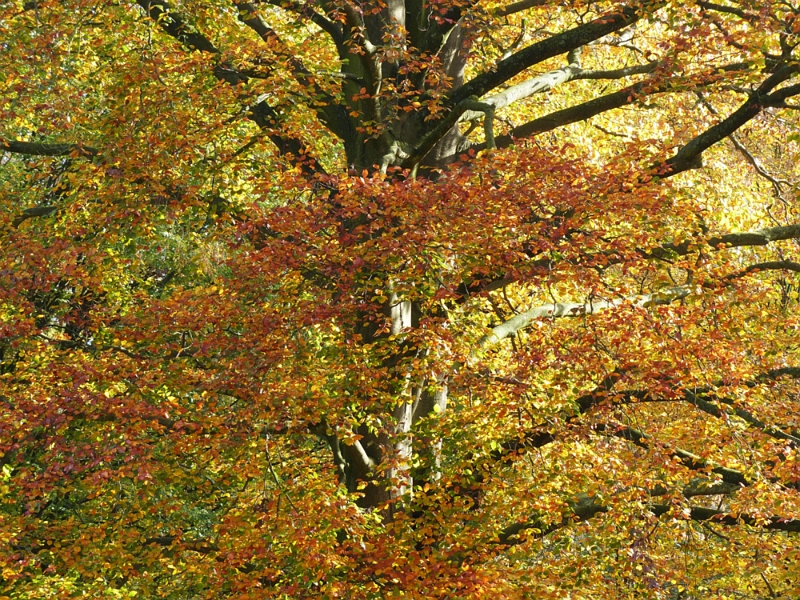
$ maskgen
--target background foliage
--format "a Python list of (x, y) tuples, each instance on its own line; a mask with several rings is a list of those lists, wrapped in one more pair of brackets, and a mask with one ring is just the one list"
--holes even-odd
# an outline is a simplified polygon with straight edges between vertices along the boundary
[(800, 8), (785, 2), (522, 1), (512, 4), (459, 0), (363, 2), (43, 0), (0, 5), (0, 597), (329, 598), (794, 598), (800, 588), (800, 459), (797, 181)]

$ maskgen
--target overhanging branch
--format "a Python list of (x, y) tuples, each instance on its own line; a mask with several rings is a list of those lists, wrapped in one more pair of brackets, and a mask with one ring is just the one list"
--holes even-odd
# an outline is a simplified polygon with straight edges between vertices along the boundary
[(494, 13), (497, 16), (507, 16), (535, 7), (544, 6), (547, 2), (547, 0), (521, 0), (501, 8), (496, 9)]
[[(634, 403), (683, 401), (710, 415), (719, 418), (730, 416), (738, 417), (750, 426), (773, 438), (789, 442), (791, 447), (800, 447), (800, 438), (793, 434), (785, 432), (779, 427), (765, 423), (759, 419), (752, 413), (738, 406), (734, 399), (716, 394), (713, 387), (707, 387), (700, 389), (693, 389), (685, 388), (676, 390), (677, 396), (673, 399), (654, 394), (647, 390), (622, 390), (614, 392), (606, 390), (600, 390), (582, 396), (575, 401), (582, 414), (603, 403), (608, 403), (615, 406)], [(800, 378), (800, 369), (793, 368), (784, 372), (795, 378)], [(756, 382), (745, 382), (746, 386), (751, 387), (756, 386)], [(723, 381), (718, 383), (719, 387), (724, 385)]]
[(668, 304), (687, 297), (692, 293), (693, 289), (688, 286), (676, 286), (655, 293), (629, 298), (610, 300), (589, 300), (578, 303), (567, 303), (557, 302), (532, 308), (515, 316), (492, 329), (491, 333), (480, 339), (478, 346), (483, 349), (496, 344), (539, 319), (584, 316), (594, 314), (605, 309), (618, 307), (624, 304), (628, 303), (634, 306), (644, 307)]
[[(281, 119), (277, 111), (268, 104), (266, 100), (262, 100), (251, 106), (247, 116), (261, 128), (268, 131), (268, 136), (282, 154), (302, 170), (305, 175), (310, 176), (324, 172), (321, 166), (313, 159), (302, 141), (293, 137), (282, 136), (275, 132), (274, 127)], [(217, 55), (219, 51), (213, 43), (191, 26), (163, 0), (137, 0), (137, 4), (145, 10), (147, 15), (166, 33), (190, 49)], [(247, 76), (235, 69), (219, 62), (214, 69), (214, 76), (232, 85), (247, 81)]]
[(0, 151), (30, 155), (47, 156), (63, 156), (70, 155), (91, 157), (98, 154), (98, 149), (78, 143), (56, 143), (34, 142), (27, 142), (0, 138)]
[(234, 5), (239, 13), (239, 20), (251, 29), (282, 58), (286, 61), (294, 78), (305, 89), (309, 90), (313, 99), (312, 105), (318, 116), (329, 129), (339, 137), (343, 139), (346, 134), (347, 115), (343, 108), (337, 104), (333, 97), (319, 86), (311, 73), (297, 56), (287, 48), (278, 34), (258, 13), (256, 7), (250, 2), (243, 2), (234, 0)]
[[(690, 506), (684, 508), (670, 504), (649, 504), (646, 508), (657, 517), (673, 514), (675, 518), (691, 520), (699, 522), (709, 521), (728, 526), (746, 525), (768, 531), (800, 532), (800, 519), (785, 518), (780, 516), (756, 517), (746, 514), (736, 514), (710, 508)], [(575, 521), (584, 521), (603, 513), (609, 512), (610, 508), (596, 498), (587, 496), (588, 500), (582, 503), (576, 503), (576, 508), (559, 523), (545, 525), (538, 519), (516, 523), (508, 526), (497, 533), (497, 543), (508, 546), (519, 545), (526, 540), (518, 536), (525, 531), (536, 530), (536, 536), (542, 536), (564, 527)]]
[(289, 10), (297, 14), (307, 18), (330, 36), (342, 58), (348, 52), (344, 46), (344, 36), (340, 25), (330, 20), (313, 9), (311, 4), (302, 4), (298, 2), (290, 0), (256, 0), (255, 4), (262, 1), (268, 4)]
[(169, 35), (190, 49), (218, 55), (219, 51), (208, 38), (199, 33), (178, 14), (171, 9), (165, 0), (137, 0), (137, 4), (145, 10), (147, 15)]
[[(557, 111), (515, 127), (508, 134), (496, 137), (497, 148), (505, 148), (513, 145), (516, 141), (550, 131), (557, 128), (589, 119), (600, 114), (635, 103), (644, 97), (662, 93), (681, 86), (683, 77), (682, 78), (656, 79), (642, 81), (617, 91), (568, 108)], [(715, 68), (707, 74), (703, 86), (717, 81), (722, 73), (744, 70), (750, 65), (746, 63), (734, 63)], [(616, 71), (592, 71), (587, 79), (602, 78), (616, 79), (613, 75)], [(477, 151), (484, 149), (485, 145), (477, 144), (470, 147)], [(628, 68), (629, 69), (649, 69), (651, 64)], [(453, 155), (444, 160), (448, 163), (455, 161), (458, 157)]]
[(764, 108), (777, 105), (783, 102), (788, 98), (800, 93), (800, 85), (789, 86), (773, 91), (778, 86), (792, 77), (800, 70), (800, 66), (792, 63), (779, 68), (771, 75), (751, 94), (743, 105), (728, 117), (694, 138), (686, 144), (671, 158), (665, 161), (664, 166), (661, 170), (661, 177), (668, 177), (699, 166), (702, 153), (712, 146), (735, 132), (761, 112)]
[[(573, 63), (561, 68), (550, 71), (527, 80), (482, 100), (483, 103), (491, 105), (497, 110), (536, 94), (548, 92), (557, 86), (571, 81), (585, 79), (608, 80), (619, 79), (638, 74), (644, 74), (652, 72), (657, 66), (659, 62), (653, 62), (646, 64), (612, 70), (589, 70), (581, 68), (579, 64)], [(460, 121), (472, 120), (479, 117), (482, 113), (473, 111), (468, 111), (461, 116)]]
[[(774, 242), (800, 238), (800, 224), (791, 224), (793, 225), (778, 226), (760, 229), (748, 232), (739, 232), (716, 235), (706, 238), (705, 243), (715, 250), (727, 248), (738, 247), (765, 246)], [(642, 251), (642, 255), (647, 258), (668, 258), (676, 256), (686, 256), (695, 249), (702, 240), (695, 239), (683, 241), (679, 244), (667, 243), (647, 251)], [(755, 264), (753, 271), (758, 268)]]
[(500, 61), (493, 70), (477, 76), (452, 92), (447, 99), (449, 104), (455, 107), (460, 102), (472, 96), (481, 97), (523, 71), (550, 58), (564, 54), (626, 27), (636, 22), (647, 12), (660, 8), (661, 2), (637, 3), (619, 10), (603, 15), (589, 22), (531, 45)]
[[(574, 422), (595, 407), (604, 403), (618, 404), (659, 401), (667, 401), (647, 390), (630, 390), (612, 391), (614, 386), (624, 375), (625, 371), (615, 370), (604, 378), (594, 390), (575, 399), (578, 415), (564, 415), (565, 422)], [(540, 448), (555, 442), (558, 436), (546, 422), (520, 436), (503, 443), (491, 456), (493, 463), (530, 448)], [(687, 451), (677, 448), (671, 452), (671, 456), (678, 459), (685, 466), (694, 470), (710, 470), (720, 476), (724, 482), (737, 485), (748, 485), (744, 474), (734, 469), (714, 465)], [(787, 434), (778, 428), (761, 422), (749, 412), (735, 406), (735, 402), (728, 398), (713, 396), (714, 401), (734, 407), (732, 413), (771, 437), (789, 441), (793, 445), (797, 443), (795, 434)], [(626, 440), (644, 449), (650, 449), (650, 437), (642, 431), (626, 426), (600, 424), (593, 426), (593, 430)], [(698, 408), (718, 417), (722, 416), (722, 411), (709, 401), (714, 388), (694, 389), (682, 388), (677, 394)], [(800, 379), (800, 367), (788, 366), (767, 370), (742, 385), (751, 388), (764, 383), (777, 381), (784, 377)], [(698, 402), (698, 396), (703, 396), (703, 402)]]
[[(642, 307), (668, 304), (687, 297), (693, 292), (689, 286), (677, 286), (646, 295), (610, 300), (589, 300), (582, 302), (556, 302), (531, 308), (494, 327), (490, 333), (481, 338), (478, 345), (480, 349), (485, 349), (496, 344), (528, 326), (536, 320), (546, 318), (550, 319), (590, 315), (606, 309), (619, 307), (627, 303)], [(800, 239), (800, 224), (795, 224), (761, 229), (749, 232), (741, 232), (712, 236), (706, 239), (706, 243), (714, 249), (721, 249), (733, 247), (762, 246), (778, 241), (793, 239)], [(685, 256), (697, 246), (697, 242), (685, 241), (680, 244), (665, 244), (657, 248), (640, 253), (647, 258), (665, 258), (676, 255)], [(742, 272), (727, 277), (730, 279), (763, 269), (775, 269), (800, 270), (800, 265), (791, 261), (768, 261), (753, 265)], [(608, 260), (606, 264), (614, 264), (615, 260)]]
[(699, 0), (696, 4), (703, 9), (732, 15), (739, 17), (752, 25), (757, 24), (760, 19), (758, 15), (749, 13), (741, 9), (734, 7), (722, 5), (715, 3)]

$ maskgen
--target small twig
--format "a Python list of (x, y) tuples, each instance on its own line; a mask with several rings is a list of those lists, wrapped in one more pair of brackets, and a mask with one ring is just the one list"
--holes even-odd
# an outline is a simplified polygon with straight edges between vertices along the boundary
[(700, 520), (700, 525), (705, 529), (715, 536), (730, 543), (732, 543), (731, 539), (723, 534), (719, 533), (706, 523)]
[(606, 134), (609, 135), (626, 139), (634, 139), (627, 134), (614, 132), (596, 124), (592, 124), (593, 127)]
[(289, 504), (295, 512), (299, 512), (282, 485), (273, 465), (268, 447), (269, 441), (269, 437), (268, 433), (265, 437), (265, 456), (266, 456), (270, 472), (279, 490), (279, 497), (278, 502), (280, 499), (280, 494), (284, 495)]
[[(791, 184), (788, 180), (776, 178), (768, 172), (753, 154), (746, 148), (737, 135), (732, 133), (729, 138), (736, 149), (742, 154), (745, 159), (755, 170), (760, 175), (772, 184), (776, 196), (784, 205), (788, 205), (788, 201), (784, 198), (782, 185), (791, 186)], [(714, 116), (719, 116), (718, 112), (703, 96), (700, 92), (696, 92), (696, 95), (705, 108)]]
[(513, 314), (519, 314), (519, 312), (512, 304), (509, 299), (507, 295), (507, 286), (503, 286), (502, 290), (502, 294), (505, 301), (511, 310)]
[(767, 587), (771, 598), (777, 598), (777, 595), (771, 585), (762, 572), (760, 575), (762, 579)]

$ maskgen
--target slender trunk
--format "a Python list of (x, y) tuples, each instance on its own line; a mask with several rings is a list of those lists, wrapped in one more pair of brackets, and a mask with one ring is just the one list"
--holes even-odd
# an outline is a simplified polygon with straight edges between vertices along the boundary
[[(393, 85), (400, 87), (404, 81), (418, 90), (420, 100), (432, 91), (443, 92), (442, 86), (457, 87), (463, 84), (465, 64), (470, 45), (469, 29), (458, 10), (444, 20), (419, 21), (421, 17), (430, 18), (424, 3), (389, 0), (384, 10), (377, 14), (350, 15), (363, 26), (350, 29), (346, 37), (363, 48), (358, 54), (351, 52), (342, 70), (348, 75), (342, 86), (351, 116), (350, 134), (344, 142), (348, 165), (359, 171), (366, 169), (369, 173), (383, 164), (400, 165), (400, 155), (389, 157), (391, 153), (414, 147), (439, 123), (424, 111), (404, 112), (391, 103), (402, 101), (383, 94)], [(360, 494), (357, 504), (366, 509), (382, 508), (387, 519), (399, 508), (398, 501), (413, 491), (414, 486), (437, 480), (442, 473), (441, 441), (435, 434), (433, 418), (445, 413), (447, 402), (447, 376), (441, 373), (429, 382), (396, 371), (397, 364), (413, 350), (401, 344), (383, 365), (388, 373), (394, 373), (386, 388), (397, 401), (391, 411), (392, 424), (379, 433), (362, 426), (355, 432), (361, 437), (356, 444), (341, 444), (334, 438), (329, 439), (341, 473), (349, 491)], [(400, 54), (410, 45), (437, 55), (441, 65), (439, 73), (400, 74), (395, 63), (370, 52), (370, 48), (382, 43), (382, 53), (393, 48)], [(419, 306), (393, 293), (384, 307), (384, 314), (390, 321), (389, 333), (395, 337), (419, 326)], [(437, 144), (426, 157), (424, 165), (434, 168), (443, 164), (442, 157), (449, 157), (463, 149), (466, 140), (455, 125)], [(356, 328), (363, 344), (372, 344), (379, 340), (379, 324), (364, 318)], [(386, 131), (379, 136), (367, 134), (370, 120), (388, 119)], [(415, 470), (411, 467), (418, 459), (421, 466)], [(407, 14), (413, 15), (413, 23), (407, 23)]]

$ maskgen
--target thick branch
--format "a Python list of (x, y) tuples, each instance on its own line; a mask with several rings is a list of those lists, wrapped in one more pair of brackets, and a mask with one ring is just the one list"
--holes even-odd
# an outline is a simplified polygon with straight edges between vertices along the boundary
[(165, 0), (137, 0), (137, 4), (143, 8), (151, 19), (161, 27), (165, 32), (188, 48), (218, 55), (219, 51), (210, 40), (198, 32), (170, 8)]
[(0, 137), (0, 151), (30, 155), (47, 156), (63, 156), (67, 155), (86, 156), (93, 156), (98, 154), (98, 150), (89, 146), (85, 146), (81, 144), (67, 143), (56, 143), (28, 142), (4, 139)]
[[(665, 92), (678, 80), (660, 80), (656, 81), (644, 81), (578, 105), (564, 109), (536, 119), (512, 129), (510, 133), (496, 138), (497, 148), (503, 148), (513, 145), (516, 140), (552, 130), (570, 124), (586, 120), (608, 111), (637, 102), (642, 97)], [(727, 72), (740, 70), (748, 66), (743, 63), (735, 63), (716, 69), (714, 73), (709, 75), (710, 82), (717, 79), (720, 70)], [(602, 71), (590, 72), (591, 76), (586, 78), (617, 78), (612, 76), (621, 69), (614, 71)], [(626, 69), (637, 69), (649, 69), (652, 63)], [(476, 144), (475, 149), (479, 151), (483, 147)]]
[(652, 61), (645, 64), (606, 70), (583, 70), (573, 79), (602, 80), (613, 80), (640, 74), (645, 74), (652, 73), (659, 65), (661, 61)]
[(346, 111), (336, 103), (334, 99), (317, 84), (311, 73), (297, 56), (287, 49), (278, 35), (264, 20), (257, 12), (256, 8), (252, 3), (235, 1), (234, 5), (239, 12), (239, 20), (250, 28), (265, 42), (275, 49), (276, 53), (284, 59), (289, 66), (293, 76), (302, 87), (310, 92), (313, 106), (319, 117), (328, 128), (340, 138), (344, 138), (348, 121)]
[(734, 233), (727, 234), (717, 237), (713, 237), (708, 240), (708, 244), (715, 248), (724, 247), (761, 246), (777, 241), (800, 238), (800, 224), (778, 226), (757, 230), (752, 232)]
[[(627, 390), (616, 392), (610, 391), (625, 373), (621, 371), (614, 371), (607, 376), (594, 390), (576, 399), (575, 404), (578, 409), (578, 415), (566, 416), (566, 422), (573, 421), (602, 403), (620, 404), (634, 402), (660, 401), (647, 390)], [(525, 448), (540, 448), (554, 442), (557, 436), (549, 430), (548, 425), (544, 424), (515, 439), (502, 444), (501, 448), (492, 454), (492, 461), (502, 460), (506, 456), (520, 451)], [(747, 485), (747, 481), (743, 473), (726, 467), (714, 466), (690, 452), (677, 448), (671, 454), (689, 468), (696, 470), (705, 470), (709, 469), (722, 477), (723, 482), (739, 485)], [(763, 423), (747, 411), (736, 407), (734, 400), (718, 397), (712, 397), (718, 402), (735, 407), (730, 413), (741, 418), (750, 425), (775, 438), (789, 441), (795, 446), (799, 441), (796, 436), (784, 432), (776, 427)], [(600, 425), (593, 426), (595, 431), (609, 433), (614, 436), (631, 442), (645, 449), (650, 448), (649, 435), (630, 427)], [(722, 411), (715, 405), (708, 401), (712, 388), (700, 390), (689, 390), (685, 388), (680, 391), (684, 400), (713, 416), (722, 417)], [(745, 383), (746, 387), (752, 387), (768, 381), (774, 381), (786, 376), (800, 380), (800, 368), (790, 366), (770, 370)]]
[[(646, 64), (612, 70), (602, 71), (585, 70), (577, 64), (571, 64), (532, 78), (482, 100), (482, 102), (493, 106), (497, 109), (503, 108), (532, 95), (549, 91), (558, 85), (574, 80), (587, 79), (618, 79), (637, 74), (651, 73), (658, 66), (657, 61)], [(460, 121), (472, 120), (481, 114), (470, 111), (461, 116)]]
[[(458, 121), (462, 115), (468, 111), (480, 110), (485, 114), (484, 118), (489, 119), (493, 118), (493, 109), (489, 106), (479, 102), (476, 98), (472, 97), (463, 100), (439, 122), (435, 128), (424, 136), (412, 153), (403, 163), (403, 167), (414, 169)], [(487, 136), (487, 145), (490, 139)]]
[[(776, 516), (768, 517), (754, 517), (744, 514), (735, 515), (724, 511), (701, 507), (688, 507), (688, 518), (697, 521), (706, 521), (711, 520), (717, 523), (732, 526), (743, 524), (771, 531), (800, 532), (800, 519), (788, 519)], [(650, 505), (650, 509), (657, 517), (668, 513), (674, 505), (658, 504)]]
[[(620, 11), (604, 15), (588, 23), (536, 43), (499, 62), (493, 70), (479, 75), (451, 93), (448, 98), (449, 103), (454, 106), (471, 96), (481, 97), (524, 70), (555, 56), (562, 55), (630, 25), (640, 19), (646, 9), (643, 5), (625, 7)], [(661, 4), (656, 2), (646, 10), (654, 10)]]
[[(785, 432), (778, 427), (767, 424), (757, 418), (750, 412), (736, 406), (732, 399), (703, 395), (698, 395), (689, 390), (684, 390), (684, 399), (688, 402), (704, 412), (720, 418), (725, 414), (737, 416), (751, 426), (776, 439), (780, 439), (791, 443), (790, 445), (796, 447), (800, 446), (800, 438)], [(724, 411), (712, 402), (708, 401), (712, 399), (731, 407), (731, 410)]]
[[(668, 452), (669, 456), (678, 460), (683, 466), (695, 471), (709, 471), (720, 476), (723, 482), (743, 486), (747, 486), (751, 484), (742, 471), (718, 465), (704, 459), (691, 452), (679, 448), (675, 448)], [(631, 427), (621, 426), (610, 426), (598, 425), (594, 429), (599, 432), (606, 432), (616, 437), (627, 440), (644, 449), (651, 449), (650, 442), (652, 438), (647, 434)]]
[[(643, 81), (634, 85), (578, 105), (557, 111), (514, 128), (509, 134), (498, 136), (495, 143), (498, 148), (505, 148), (511, 146), (519, 139), (546, 132), (567, 125), (589, 119), (600, 114), (635, 102), (644, 95), (659, 93), (666, 90), (662, 87), (648, 87)], [(475, 145), (474, 150), (482, 150), (485, 145)], [(458, 158), (454, 156), (452, 160)]]
[[(754, 428), (773, 438), (790, 442), (792, 446), (800, 447), (800, 438), (792, 434), (787, 433), (778, 427), (764, 423), (748, 411), (738, 407), (733, 399), (719, 396), (713, 393), (713, 386), (701, 389), (694, 389), (684, 388), (679, 390), (680, 397), (675, 399), (687, 402), (700, 410), (717, 418), (721, 418), (727, 415), (738, 417)], [(649, 402), (672, 401), (661, 396), (653, 395), (649, 390), (623, 390), (611, 393), (607, 387), (602, 387), (593, 392), (579, 397), (576, 402), (582, 414), (603, 403), (608, 402), (613, 405), (627, 404), (639, 402)], [(800, 378), (800, 369), (788, 367), (781, 370), (781, 374), (790, 376), (794, 378)], [(745, 383), (749, 387), (755, 386), (759, 380), (770, 376), (768, 372), (755, 381)], [(723, 405), (730, 406), (729, 410), (721, 408), (715, 402)], [(722, 381), (718, 385), (725, 385)]]
[(762, 111), (765, 107), (778, 105), (793, 95), (800, 93), (800, 85), (789, 86), (780, 89), (770, 94), (776, 87), (790, 78), (798, 72), (798, 65), (792, 64), (780, 68), (763, 82), (748, 98), (744, 104), (728, 117), (696, 137), (682, 147), (675, 156), (665, 161), (662, 176), (672, 176), (687, 170), (699, 167), (702, 153), (713, 145), (724, 139), (736, 131)]
[[(700, 522), (709, 521), (729, 526), (746, 525), (770, 531), (800, 532), (800, 519), (789, 519), (777, 516), (765, 517), (755, 517), (744, 514), (732, 514), (724, 511), (701, 507), (688, 507), (680, 511), (678, 516)], [(577, 502), (572, 509), (572, 514), (565, 517), (562, 522), (545, 526), (537, 519), (512, 524), (500, 531), (497, 536), (497, 543), (504, 545), (517, 545), (525, 542), (518, 537), (520, 533), (530, 530), (538, 530), (538, 535), (544, 535), (567, 525), (574, 520), (583, 521), (611, 510), (595, 497), (586, 496), (587, 500), (583, 502)], [(673, 504), (650, 504), (647, 508), (657, 517), (663, 516), (672, 512), (675, 507)]]
[(666, 304), (685, 298), (691, 294), (692, 288), (685, 286), (672, 287), (655, 293), (626, 299), (608, 300), (590, 300), (579, 303), (563, 303), (557, 302), (532, 308), (515, 316), (503, 323), (493, 328), (491, 333), (483, 337), (479, 343), (479, 347), (486, 348), (496, 344), (531, 324), (535, 320), (543, 318), (553, 318), (570, 317), (590, 315), (609, 308), (614, 308), (629, 303), (634, 306), (643, 307)]
[[(734, 493), (740, 489), (739, 484), (732, 484), (727, 482), (710, 480), (705, 478), (695, 478), (681, 490), (682, 495), (687, 498), (691, 498), (700, 496), (721, 495), (728, 495)], [(651, 491), (651, 496), (662, 495), (669, 492), (665, 487), (662, 494), (656, 493), (663, 491), (660, 489)]]
[(344, 38), (341, 27), (338, 23), (331, 21), (324, 16), (316, 12), (310, 4), (303, 4), (290, 0), (263, 0), (268, 4), (289, 10), (305, 17), (329, 34), (342, 57), (346, 52), (344, 45)]
[(497, 16), (507, 16), (535, 7), (544, 6), (547, 2), (547, 0), (522, 0), (496, 10), (494, 14)]
[(370, 472), (374, 470), (376, 463), (374, 459), (368, 455), (366, 451), (360, 441), (358, 439), (352, 443), (352, 446), (355, 450), (356, 454), (359, 458), (363, 466), (366, 470)]
[(313, 82), (309, 80), (310, 72), (295, 55), (286, 49), (282, 41), (278, 35), (264, 20), (258, 13), (256, 8), (251, 2), (239, 2), (235, 1), (234, 4), (238, 12), (239, 20), (251, 29), (265, 42), (271, 46), (277, 48), (277, 53), (283, 58), (287, 60), (291, 69), (292, 73), (301, 85), (306, 86), (314, 86)]
[[(322, 172), (321, 166), (312, 160), (302, 141), (296, 138), (282, 136), (272, 132), (275, 125), (281, 120), (276, 110), (270, 106), (264, 99), (249, 108), (248, 116), (261, 128), (269, 131), (268, 136), (278, 149), (281, 154), (300, 167), (304, 174), (311, 176)], [(186, 23), (179, 15), (174, 12), (164, 0), (137, 0), (137, 4), (143, 8), (151, 19), (165, 32), (188, 48), (218, 55), (220, 51), (208, 39)], [(214, 70), (215, 77), (234, 85), (247, 81), (247, 77), (237, 70), (219, 63)]]
[[(765, 246), (773, 242), (794, 239), (800, 239), (800, 224), (791, 224), (793, 225), (778, 226), (746, 232), (740, 232), (716, 235), (706, 239), (706, 243), (714, 249), (719, 249), (735, 247)], [(669, 243), (642, 253), (646, 258), (668, 258), (676, 256), (686, 256), (696, 248), (697, 240), (687, 240), (679, 244)], [(758, 266), (754, 265), (752, 270), (756, 270)]]
[[(625, 299), (607, 300), (591, 300), (580, 303), (553, 303), (532, 308), (493, 328), (491, 333), (483, 337), (479, 343), (480, 348), (492, 346), (541, 318), (558, 318), (588, 315), (610, 308), (615, 308), (627, 302), (642, 307), (653, 305), (667, 304), (686, 297), (693, 291), (687, 286), (679, 286), (650, 294)], [(791, 239), (800, 239), (800, 224), (784, 225), (747, 232), (731, 233), (707, 238), (707, 244), (715, 249), (732, 247), (763, 246), (773, 242)], [(689, 240), (679, 244), (665, 244), (655, 249), (641, 253), (646, 257), (668, 257), (672, 255), (687, 256), (694, 246)], [(775, 261), (756, 264), (733, 277), (756, 271), (761, 268), (797, 270), (796, 263), (789, 261)], [(609, 264), (616, 261), (608, 260)]]
[(707, 10), (734, 15), (735, 15), (751, 24), (756, 24), (759, 20), (758, 15), (752, 14), (737, 8), (699, 0), (696, 4), (705, 10)]
[[(769, 173), (760, 162), (747, 148), (739, 139), (737, 135), (731, 134), (729, 137), (733, 145), (742, 155), (745, 159), (755, 170), (759, 175), (769, 181), (772, 185), (776, 196), (785, 202), (787, 201), (783, 198), (782, 185), (791, 186), (790, 182), (785, 179), (778, 179)], [(718, 112), (698, 90), (695, 94), (710, 113), (715, 116), (719, 116)]]

